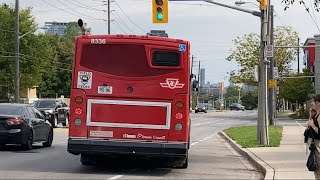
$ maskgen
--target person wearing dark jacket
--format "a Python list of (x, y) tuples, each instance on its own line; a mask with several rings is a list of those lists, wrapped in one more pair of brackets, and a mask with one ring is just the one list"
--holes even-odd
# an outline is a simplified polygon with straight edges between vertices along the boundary
[[(319, 113), (320, 115), (320, 94), (318, 94), (313, 97), (313, 100), (311, 104), (312, 108), (311, 106), (309, 114), (309, 119), (307, 123), (310, 129), (310, 133), (313, 138), (314, 138), (316, 149), (316, 160), (319, 166), (320, 162), (320, 132), (319, 128), (320, 120)], [(318, 167), (314, 172), (315, 178), (315, 179), (320, 180), (320, 167)], [(309, 143), (311, 142), (311, 138), (309, 138)]]

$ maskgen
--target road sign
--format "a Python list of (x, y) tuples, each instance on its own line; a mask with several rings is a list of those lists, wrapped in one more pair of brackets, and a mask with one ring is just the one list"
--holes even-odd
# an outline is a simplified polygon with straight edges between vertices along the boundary
[(278, 79), (279, 77), (278, 71), (278, 67), (273, 67), (273, 77), (274, 79)]
[(271, 88), (276, 88), (277, 86), (277, 80), (273, 79), (270, 79), (268, 83), (268, 87)]
[(266, 45), (265, 48), (265, 53), (266, 57), (273, 57), (273, 48), (274, 50), (273, 45)]

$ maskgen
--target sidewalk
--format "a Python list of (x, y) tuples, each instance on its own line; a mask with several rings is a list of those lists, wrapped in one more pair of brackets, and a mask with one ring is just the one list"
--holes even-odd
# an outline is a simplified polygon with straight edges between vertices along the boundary
[[(282, 139), (279, 147), (242, 148), (233, 141), (227, 137), (226, 138), (231, 144), (236, 149), (244, 156), (245, 156), (259, 169), (265, 174), (265, 179), (315, 179), (313, 172), (307, 170), (306, 163), (308, 156), (306, 153), (306, 145), (303, 138), (304, 138), (303, 134), (305, 127), (301, 126), (297, 125), (298, 126), (283, 126), (283, 134)], [(226, 136), (224, 133), (220, 132), (221, 135)]]

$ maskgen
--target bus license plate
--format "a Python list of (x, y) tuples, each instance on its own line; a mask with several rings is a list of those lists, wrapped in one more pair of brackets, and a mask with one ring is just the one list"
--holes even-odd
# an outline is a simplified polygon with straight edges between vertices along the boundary
[(112, 94), (112, 86), (98, 86), (98, 94)]

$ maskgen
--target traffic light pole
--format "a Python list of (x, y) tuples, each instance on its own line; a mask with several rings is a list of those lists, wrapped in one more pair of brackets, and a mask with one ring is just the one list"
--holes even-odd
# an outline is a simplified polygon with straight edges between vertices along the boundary
[[(268, 133), (268, 124), (267, 97), (267, 63), (264, 51), (266, 43), (267, 27), (267, 12), (263, 6), (263, 9), (265, 10), (261, 10), (261, 12), (249, 10), (220, 3), (216, 2), (212, 0), (169, 0), (172, 1), (202, 1), (232, 9), (244, 12), (260, 17), (261, 22), (260, 49), (260, 60), (259, 67), (260, 65), (259, 78), (259, 86), (258, 107), (258, 111), (257, 134), (257, 139), (261, 145), (267, 145), (269, 144)], [(262, 2), (266, 4), (266, 0)], [(270, 2), (269, 1), (268, 6), (269, 7), (270, 6)], [(260, 4), (262, 4), (261, 1)]]
[(267, 145), (269, 144), (268, 139), (268, 132), (267, 119), (268, 121), (267, 112), (267, 63), (266, 58), (264, 53), (266, 42), (266, 37), (267, 33), (266, 28), (267, 23), (266, 18), (265, 18), (267, 14), (265, 10), (262, 10), (260, 20), (261, 18), (261, 26), (260, 47), (260, 60), (259, 67), (260, 65), (259, 80), (259, 85), (258, 106), (258, 112), (257, 133), (257, 139), (260, 143), (262, 145)]

